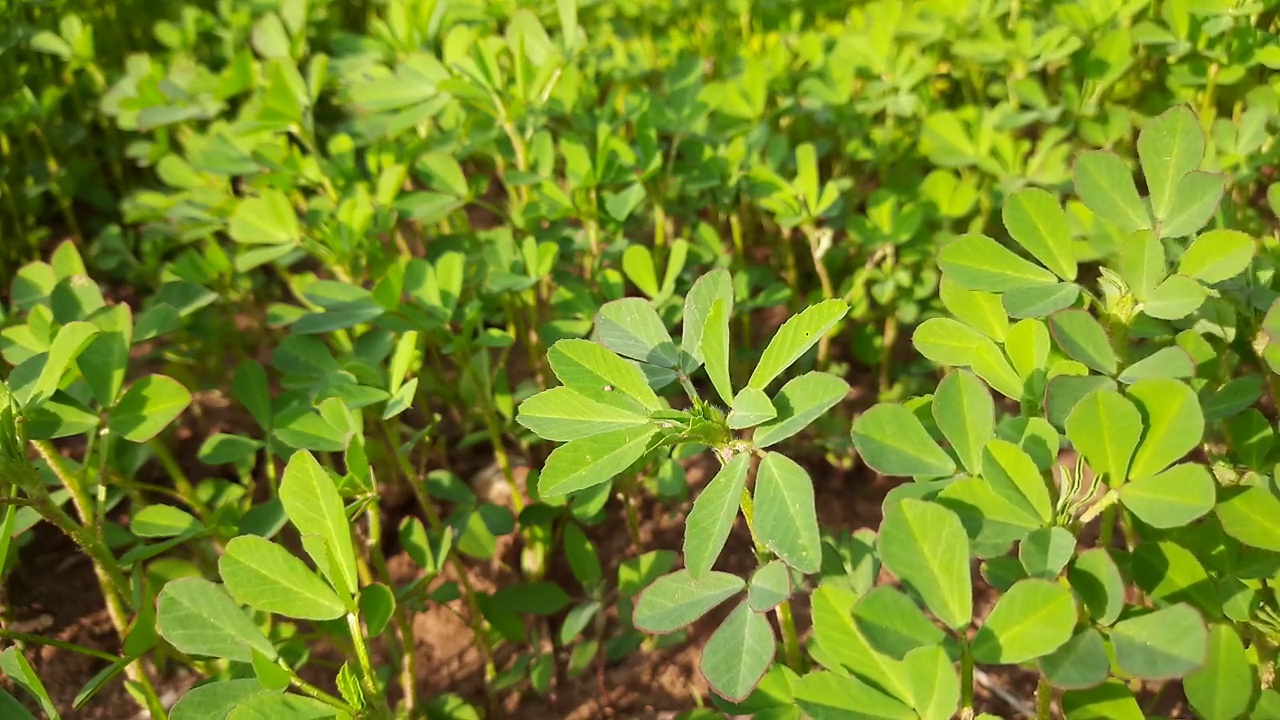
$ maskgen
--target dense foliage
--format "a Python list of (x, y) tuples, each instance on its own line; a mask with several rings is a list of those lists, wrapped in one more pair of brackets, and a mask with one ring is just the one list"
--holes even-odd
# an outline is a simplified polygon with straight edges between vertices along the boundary
[[(8, 279), (0, 338), (0, 570), (11, 577), (31, 545), (61, 533), (87, 554), (119, 644), (111, 653), (0, 627), (3, 717), (75, 713), (116, 682), (154, 718), (494, 717), (510, 694), (550, 697), (569, 680), (685, 639), (694, 622), (708, 626), (698, 665), (712, 696), (682, 717), (942, 719), (1018, 709), (978, 701), (975, 681), (1000, 667), (1033, 683), (1024, 699), (1039, 718), (1140, 718), (1170, 696), (1206, 720), (1280, 717), (1274, 658), (1280, 645), (1280, 489), (1274, 476), (1280, 358), (1273, 132), (1280, 119), (1280, 5), (1271, 0), (806, 2), (306, 0), (0, 4), (8, 18), (0, 44), (0, 269)], [(423, 694), (414, 617), (440, 606), (464, 617), (484, 667), (484, 694)], [(885, 496), (875, 528), (822, 525), (823, 490), (833, 478), (906, 478)], [(100, 662), (69, 708), (56, 705), (25, 651), (43, 645)], [(640, 531), (657, 512), (681, 518), (684, 545), (665, 548)], [(502, 567), (509, 582), (487, 591), (471, 580), (480, 568)], [(173, 704), (161, 690), (182, 672), (201, 678)], [(412, 561), (412, 579), (390, 570), (396, 552)]]

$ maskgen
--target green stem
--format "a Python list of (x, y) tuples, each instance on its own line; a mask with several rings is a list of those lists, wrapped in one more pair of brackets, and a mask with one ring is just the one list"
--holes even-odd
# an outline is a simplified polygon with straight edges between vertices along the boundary
[(1051, 720), (1052, 716), (1052, 688), (1049, 682), (1045, 676), (1041, 675), (1038, 680), (1036, 695), (1037, 720)]
[(149, 445), (158, 461), (159, 461), (174, 484), (175, 488), (202, 521), (207, 520), (206, 513), (198, 501), (194, 488), (176, 460), (165, 444), (158, 440), (151, 440)]
[(309, 683), (296, 673), (297, 672), (281, 658), (277, 660), (277, 665), (287, 671), (294, 686), (302, 693), (316, 700), (353, 715), (359, 714), (359, 709)]
[(1106, 513), (1103, 525), (1102, 532), (1109, 535), (1108, 528), (1114, 525), (1114, 522), (1108, 522), (1108, 520), (1114, 520), (1113, 516), (1109, 512), (1119, 499), (1118, 493), (1114, 490), (1109, 490), (1105, 495), (1086, 510), (1080, 517), (1079, 522), (1081, 526), (1086, 525), (1101, 514)]
[(370, 655), (358, 615), (354, 613), (348, 613), (346, 617), (361, 674), (361, 683), (370, 700), (380, 705), (384, 702), (376, 681), (376, 676), (371, 662)]
[(0, 629), (0, 639), (16, 642), (23, 642), (44, 645), (85, 655), (112, 662), (119, 660), (120, 658), (109, 653), (53, 638), (32, 634)]
[(788, 667), (798, 674), (806, 673), (805, 663), (800, 648), (798, 636), (791, 607), (789, 600), (779, 604), (775, 610), (782, 636), (784, 651)]
[(961, 718), (972, 718), (974, 714), (974, 662), (967, 637), (960, 637), (961, 655)]

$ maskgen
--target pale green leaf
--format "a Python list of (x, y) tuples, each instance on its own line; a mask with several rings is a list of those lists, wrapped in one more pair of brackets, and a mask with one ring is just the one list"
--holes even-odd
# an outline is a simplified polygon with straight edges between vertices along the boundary
[(1152, 223), (1142, 200), (1139, 196), (1130, 170), (1118, 156), (1108, 151), (1087, 151), (1078, 156), (1075, 165), (1075, 183), (1076, 193), (1088, 208), (1099, 217), (1116, 226), (1120, 231), (1128, 233), (1151, 228)]
[(768, 452), (760, 462), (757, 472), (754, 496), (755, 517), (754, 526), (757, 535), (767, 548), (790, 566), (803, 573), (815, 573), (821, 568), (822, 546), (816, 513), (813, 484), (807, 472), (792, 460), (776, 452)]
[(1021, 257), (989, 237), (978, 234), (965, 234), (943, 247), (939, 254), (937, 262), (945, 275), (967, 289), (997, 293), (1029, 286), (1054, 284), (1057, 280), (1053, 273)]
[(932, 405), (932, 412), (938, 427), (946, 438), (970, 475), (981, 475), (983, 447), (994, 436), (994, 403), (987, 387), (976, 376), (966, 371), (956, 371), (947, 375), (938, 386)]
[(745, 601), (736, 607), (708, 640), (703, 650), (699, 665), (701, 672), (713, 691), (732, 702), (740, 702), (750, 694), (773, 662), (776, 644), (773, 627), (763, 614), (753, 612)]
[(648, 421), (646, 417), (615, 406), (598, 403), (567, 387), (560, 386), (544, 391), (529, 398), (519, 405), (516, 420), (520, 424), (544, 439), (560, 442), (566, 442), (610, 431), (645, 425)]
[(647, 415), (649, 411), (658, 410), (663, 406), (640, 370), (601, 345), (583, 339), (569, 339), (556, 342), (548, 352), (548, 362), (561, 383), (590, 400), (633, 413)]
[(642, 457), (649, 447), (649, 442), (657, 432), (657, 427), (645, 425), (619, 429), (578, 439), (558, 447), (549, 455), (539, 478), (539, 493), (545, 497), (564, 495), (604, 483), (625, 470)]
[(745, 588), (745, 582), (738, 576), (713, 570), (700, 580), (696, 580), (686, 571), (682, 570), (658, 578), (642, 592), (636, 606), (633, 619), (636, 627), (646, 632), (660, 634), (672, 632), (688, 625)]
[(309, 452), (300, 451), (291, 456), (284, 472), (279, 491), (279, 496), (287, 516), (303, 537), (314, 536), (323, 542), (324, 556), (316, 545), (304, 543), (304, 547), (317, 566), (335, 588), (349, 597), (354, 596), (359, 585), (356, 570), (356, 559), (350, 524), (345, 513), (344, 506), (334, 481)]
[(883, 403), (872, 407), (853, 421), (852, 440), (862, 460), (875, 471), (888, 476), (943, 476), (952, 474), (955, 470), (954, 462), (930, 436), (920, 421), (911, 411), (899, 404)]
[(1075, 404), (1065, 423), (1066, 433), (1073, 446), (1083, 455), (1096, 474), (1104, 476), (1110, 485), (1118, 486), (1126, 480), (1130, 463), (1142, 433), (1142, 418), (1136, 406), (1118, 393), (1108, 389), (1099, 389), (1090, 393)]
[(752, 443), (756, 448), (763, 449), (795, 435), (824, 414), (848, 395), (849, 384), (835, 375), (814, 371), (797, 377), (785, 383), (773, 399), (772, 404), (776, 411), (776, 417), (758, 426), (752, 437)]
[(1153, 475), (1184, 456), (1200, 444), (1204, 430), (1204, 420), (1197, 394), (1183, 382), (1170, 379), (1150, 379), (1140, 381), (1130, 386), (1127, 394), (1137, 407), (1143, 419), (1145, 431), (1132, 462), (1129, 477), (1137, 479)]
[(884, 566), (921, 598), (933, 613), (949, 627), (957, 629), (969, 624), (972, 616), (972, 602), (968, 537), (958, 517), (951, 511), (934, 503), (907, 498), (885, 510), (878, 538), (878, 546)]
[(737, 514), (750, 467), (750, 453), (739, 453), (722, 467), (698, 496), (685, 522), (684, 547), (685, 564), (690, 576), (695, 579), (700, 579), (708, 573), (723, 549)]
[(596, 316), (596, 326), (599, 342), (620, 355), (662, 367), (673, 369), (679, 367), (680, 358), (673, 341), (652, 303), (642, 298), (625, 298), (607, 303), (602, 306)]
[(768, 385), (816, 344), (847, 314), (849, 307), (843, 300), (831, 299), (812, 306), (790, 318), (780, 327), (764, 350), (748, 382), (749, 387), (764, 390)]
[(1003, 222), (1013, 239), (1046, 267), (1066, 281), (1074, 281), (1077, 273), (1077, 264), (1075, 259), (1066, 216), (1057, 198), (1047, 191), (1037, 188), (1026, 188), (1016, 192), (1005, 199), (1002, 209)]
[(1000, 598), (972, 641), (971, 648), (975, 661), (993, 664), (1017, 664), (1045, 656), (1058, 649), (1071, 638), (1076, 619), (1076, 607), (1075, 600), (1070, 590), (1054, 582), (1038, 579), (1026, 579), (1018, 582)]

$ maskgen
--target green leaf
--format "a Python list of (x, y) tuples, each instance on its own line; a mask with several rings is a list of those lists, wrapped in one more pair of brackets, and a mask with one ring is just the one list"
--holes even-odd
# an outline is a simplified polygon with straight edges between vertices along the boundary
[(1022, 540), (1019, 547), (1019, 559), (1027, 575), (1034, 578), (1053, 579), (1058, 576), (1074, 554), (1076, 547), (1076, 540), (1070, 531), (1062, 527), (1055, 526), (1034, 530)]
[(1000, 598), (973, 640), (971, 647), (974, 659), (981, 663), (1000, 664), (1017, 664), (1045, 656), (1055, 651), (1071, 638), (1076, 619), (1075, 599), (1070, 590), (1054, 582), (1038, 579), (1026, 579), (1018, 582)]
[(1077, 557), (1068, 572), (1069, 582), (1081, 599), (1090, 616), (1101, 625), (1111, 625), (1119, 616), (1125, 604), (1126, 586), (1118, 567), (1106, 549), (1094, 548), (1083, 552)]
[(867, 465), (880, 474), (891, 476), (946, 476), (955, 472), (954, 462), (932, 438), (921, 423), (911, 411), (899, 404), (881, 403), (866, 411), (855, 420), (852, 427), (852, 438), (859, 455)]
[(231, 383), (231, 393), (250, 413), (261, 429), (271, 431), (273, 415), (270, 392), (267, 376), (264, 367), (255, 360), (246, 360), (237, 367)]
[(1187, 105), (1177, 105), (1145, 123), (1138, 137), (1137, 152), (1150, 195), (1151, 209), (1157, 221), (1164, 221), (1174, 211), (1178, 185), (1187, 174), (1197, 169), (1204, 154), (1205, 146), (1204, 134), (1194, 113)]
[(849, 391), (849, 384), (841, 378), (827, 373), (813, 371), (792, 379), (784, 384), (773, 399), (772, 404), (776, 411), (776, 416), (755, 428), (751, 443), (758, 449), (763, 449), (795, 435), (824, 414), (847, 396)]
[(1142, 200), (1139, 196), (1129, 169), (1116, 155), (1108, 151), (1089, 151), (1078, 155), (1075, 164), (1075, 183), (1076, 193), (1088, 208), (1099, 217), (1114, 225), (1122, 232), (1129, 233), (1151, 228), (1152, 224)]
[(732, 409), (727, 418), (729, 428), (735, 430), (753, 427), (773, 419), (777, 416), (777, 411), (768, 397), (763, 391), (751, 387), (747, 387), (739, 391), (732, 404)]
[(934, 645), (913, 650), (906, 658), (905, 669), (910, 681), (913, 704), (921, 720), (948, 720), (955, 715), (961, 701), (960, 679), (955, 666), (942, 645)]
[(949, 442), (965, 468), (972, 475), (980, 475), (983, 449), (994, 434), (994, 404), (988, 389), (975, 375), (965, 371), (957, 371), (948, 374), (938, 386), (932, 405), (932, 412), (938, 427)]
[(272, 693), (255, 695), (237, 704), (227, 716), (227, 720), (275, 720), (288, 717), (292, 720), (348, 720), (348, 714), (318, 700), (301, 695)]
[(570, 604), (572, 598), (558, 585), (551, 581), (523, 582), (501, 588), (491, 596), (492, 607), (511, 613), (542, 615), (555, 615)]
[(1105, 476), (1107, 483), (1117, 487), (1126, 480), (1130, 462), (1142, 433), (1141, 415), (1135, 405), (1115, 391), (1103, 388), (1093, 391), (1077, 402), (1067, 417), (1065, 425), (1067, 437), (1098, 475)]
[(815, 720), (859, 720), (866, 718), (877, 720), (918, 720), (918, 716), (910, 706), (884, 693), (859, 679), (848, 677), (841, 673), (820, 671), (809, 673), (801, 677), (795, 688), (795, 702), (808, 718)]
[(1118, 244), (1119, 273), (1135, 297), (1140, 301), (1146, 301), (1151, 293), (1167, 275), (1164, 247), (1161, 242), (1152, 232), (1144, 230), (1136, 233), (1127, 241)]
[(111, 432), (134, 442), (144, 442), (153, 438), (184, 411), (192, 399), (191, 393), (178, 381), (165, 375), (152, 374), (135, 381), (110, 411), (108, 423)]
[(1003, 222), (1013, 239), (1046, 267), (1068, 282), (1076, 280), (1077, 269), (1067, 219), (1057, 198), (1047, 191), (1037, 188), (1027, 188), (1014, 193), (1004, 200), (1002, 211)]
[(732, 702), (740, 702), (750, 694), (773, 662), (776, 644), (773, 627), (763, 614), (753, 612), (746, 602), (741, 602), (713, 634), (704, 647), (699, 666), (704, 677), (713, 691)]
[(730, 305), (722, 299), (717, 298), (712, 303), (701, 338), (700, 349), (708, 376), (717, 393), (726, 405), (732, 405), (734, 397), (729, 370), (729, 321)]
[(219, 570), (228, 591), (237, 602), (264, 611), (292, 618), (314, 620), (330, 620), (342, 616), (347, 608), (332, 589), (301, 561), (281, 546), (259, 537), (247, 535), (232, 538), (219, 560)]
[(356, 570), (355, 551), (343, 503), (334, 482), (310, 453), (304, 450), (291, 456), (285, 469), (279, 491), (279, 496), (287, 516), (303, 537), (314, 536), (323, 542), (325, 553), (304, 541), (304, 548), (320, 570), (335, 588), (349, 597), (354, 596), (359, 585)]
[(110, 407), (116, 400), (124, 383), (133, 331), (131, 310), (128, 305), (121, 303), (93, 315), (93, 323), (101, 330), (77, 358), (77, 364), (99, 406)]
[(1183, 689), (1192, 707), (1204, 720), (1231, 720), (1244, 714), (1249, 708), (1253, 693), (1253, 669), (1249, 663), (1244, 644), (1235, 630), (1230, 625), (1214, 625), (1210, 630), (1207, 657), (1204, 666), (1183, 680)]
[(1142, 307), (1143, 312), (1151, 317), (1164, 320), (1176, 320), (1188, 316), (1203, 304), (1207, 294), (1203, 286), (1195, 280), (1184, 275), (1175, 274), (1168, 277), (1149, 293)]
[(939, 285), (939, 297), (950, 314), (997, 342), (1003, 342), (1008, 329), (1008, 319), (1001, 301), (1001, 296), (997, 294), (966, 289), (944, 276)]
[(669, 633), (689, 625), (726, 600), (744, 589), (745, 584), (741, 577), (713, 570), (700, 580), (695, 580), (685, 569), (658, 578), (641, 593), (634, 612), (633, 620), (637, 628), (649, 633), (660, 634)]
[(173, 537), (204, 528), (199, 520), (188, 513), (174, 506), (158, 504), (145, 507), (135, 513), (130, 520), (129, 529), (136, 537)]
[(1151, 379), (1140, 381), (1129, 387), (1128, 395), (1136, 405), (1143, 418), (1145, 431), (1133, 459), (1129, 474), (1131, 478), (1139, 479), (1155, 474), (1187, 454), (1200, 443), (1204, 430), (1204, 419), (1196, 393), (1184, 383), (1170, 379)]
[(527, 399), (518, 406), (516, 421), (543, 439), (561, 442), (567, 442), (602, 433), (645, 425), (649, 422), (646, 416), (613, 406), (596, 402), (567, 387), (559, 386), (539, 393)]
[(1180, 347), (1173, 346), (1163, 348), (1130, 365), (1117, 378), (1122, 383), (1131, 384), (1139, 380), (1153, 378), (1194, 378), (1196, 368), (1195, 363), (1188, 352)]
[(1048, 322), (1051, 333), (1058, 346), (1070, 357), (1099, 372), (1114, 375), (1117, 369), (1118, 361), (1105, 330), (1087, 311), (1077, 309), (1060, 311), (1050, 316)]
[(598, 555), (594, 546), (580, 527), (575, 523), (570, 522), (564, 526), (563, 537), (563, 544), (568, 562), (575, 578), (587, 589), (593, 588), (601, 582), (602, 572)]
[(993, 490), (1007, 501), (1030, 516), (1038, 519), (1043, 523), (1049, 523), (1053, 514), (1053, 503), (1045, 480), (1032, 457), (1019, 446), (1002, 439), (992, 439), (983, 449), (983, 471), (984, 477)]
[(1275, 519), (1280, 516), (1280, 501), (1271, 488), (1261, 485), (1225, 489), (1222, 498), (1214, 508), (1217, 517), (1227, 535), (1251, 547), (1280, 553), (1280, 526)]
[(791, 595), (790, 571), (782, 561), (773, 560), (757, 569), (752, 575), (748, 587), (748, 604), (753, 611), (763, 613), (773, 609)]
[(816, 513), (813, 484), (807, 472), (792, 460), (776, 452), (768, 452), (759, 463), (754, 494), (755, 515), (754, 520), (756, 534), (768, 549), (793, 568), (805, 573), (816, 573), (821, 567), (822, 546)]
[(1006, 352), (1019, 378), (1025, 381), (1038, 371), (1046, 368), (1051, 348), (1051, 339), (1046, 323), (1037, 319), (1024, 319), (1015, 324), (1009, 331), (1004, 342)]
[(296, 212), (286, 195), (279, 190), (266, 189), (257, 197), (246, 198), (238, 204), (229, 221), (228, 233), (235, 242), (246, 244), (262, 244), (271, 245), (293, 243), (301, 240), (301, 232)]
[(838, 323), (847, 314), (849, 307), (843, 300), (829, 299), (808, 308), (784, 322), (764, 350), (748, 382), (749, 387), (763, 390), (786, 369), (798, 360)]
[(51, 719), (55, 720), (60, 717), (45, 687), (29, 662), (18, 647), (12, 645), (0, 653), (0, 668), (8, 678), (21, 688), (38, 703), (40, 707)]
[(265, 687), (255, 678), (236, 679), (210, 682), (193, 688), (185, 693), (172, 708), (169, 715), (170, 720), (204, 720), (215, 717), (223, 718), (240, 703), (255, 695), (264, 694), (272, 694), (276, 692)]
[(1210, 221), (1217, 210), (1224, 192), (1226, 179), (1220, 174), (1196, 171), (1185, 175), (1178, 184), (1173, 208), (1166, 219), (1159, 223), (1158, 231), (1162, 238), (1179, 238), (1189, 236), (1201, 229)]
[[(703, 336), (710, 324), (710, 314), (717, 299), (723, 303), (724, 308), (720, 317), (724, 334), (727, 339), (728, 321), (733, 313), (734, 294), (731, 274), (721, 267), (703, 275), (696, 280), (686, 296), (684, 303), (681, 348), (683, 352), (682, 365), (685, 374), (692, 374), (703, 362)], [(727, 340), (723, 344), (725, 352), (724, 368), (727, 368)]]
[(181, 652), (192, 655), (221, 658), (250, 664), (254, 650), (272, 659), (276, 657), (275, 648), (258, 627), (221, 586), (200, 578), (177, 579), (166, 584), (158, 596), (157, 604), (156, 629), (163, 638)]
[(1073, 283), (1058, 283), (1054, 285), (1036, 286), (1011, 290), (1003, 294), (1002, 299), (1003, 307), (1012, 318), (1041, 318), (1074, 305), (1079, 296), (1081, 287)]
[(933, 503), (907, 498), (885, 511), (878, 538), (878, 546), (884, 566), (920, 597), (933, 613), (949, 627), (957, 629), (969, 624), (972, 616), (972, 603), (968, 537), (958, 517), (948, 509)]
[(967, 234), (961, 236), (942, 248), (938, 256), (938, 264), (943, 273), (961, 286), (973, 290), (999, 293), (1029, 286), (1054, 284), (1058, 281), (1052, 273), (1018, 255), (989, 237), (979, 234)]
[(78, 321), (69, 323), (60, 328), (51, 344), (43, 366), (23, 405), (33, 407), (38, 406), (50, 399), (59, 386), (64, 375), (99, 332), (98, 328), (91, 323)]
[(607, 303), (601, 307), (596, 316), (596, 327), (599, 342), (620, 355), (662, 367), (674, 369), (680, 366), (680, 358), (673, 341), (652, 303), (642, 298), (625, 298)]
[(871, 589), (857, 601), (853, 609), (854, 620), (862, 634), (875, 649), (895, 659), (904, 659), (908, 653), (919, 648), (941, 644), (946, 634), (932, 622), (911, 599), (899, 590), (890, 586), (880, 586)]
[(1205, 661), (1208, 648), (1208, 632), (1201, 615), (1188, 604), (1180, 603), (1159, 610), (1121, 621), (1112, 628), (1111, 637), (1117, 666), (1125, 673), (1147, 680), (1165, 680), (1183, 677), (1199, 668)]
[(1145, 716), (1132, 692), (1121, 680), (1109, 679), (1096, 687), (1080, 690), (1070, 690), (1063, 693), (1061, 703), (1066, 720), (1145, 720)]
[(634, 244), (628, 246), (622, 257), (622, 269), (629, 280), (649, 298), (657, 297), (660, 290), (651, 251), (646, 246)]
[(1094, 391), (1116, 391), (1117, 385), (1111, 378), (1095, 375), (1082, 376), (1070, 375), (1058, 375), (1051, 378), (1046, 386), (1044, 404), (1046, 417), (1052, 425), (1065, 430), (1065, 422), (1078, 402)]
[(1178, 272), (1207, 284), (1216, 284), (1238, 276), (1247, 269), (1256, 252), (1256, 241), (1245, 233), (1236, 230), (1216, 229), (1204, 233), (1197, 237), (1186, 250), (1179, 261)]
[(557, 341), (550, 349), (547, 357), (553, 371), (561, 383), (592, 401), (634, 413), (647, 415), (649, 411), (661, 409), (662, 404), (639, 369), (601, 345), (580, 338)]
[(913, 346), (926, 358), (940, 364), (961, 367), (970, 366), (974, 361), (978, 346), (993, 344), (991, 340), (965, 324), (951, 318), (942, 317), (929, 319), (917, 326), (912, 337)]
[(701, 579), (708, 573), (720, 554), (728, 537), (737, 514), (750, 467), (750, 453), (738, 453), (722, 467), (698, 496), (686, 520), (683, 549), (686, 567), (692, 579)]
[(624, 428), (577, 439), (556, 448), (548, 457), (539, 478), (539, 493), (544, 497), (561, 496), (604, 483), (625, 470), (642, 457), (649, 448), (649, 442), (658, 431), (656, 427), (645, 425)]
[(813, 594), (811, 603), (813, 623), (813, 655), (825, 666), (841, 670), (843, 675), (849, 672), (899, 698), (910, 697), (910, 690), (902, 673), (901, 663), (871, 646), (853, 620), (852, 611), (858, 596), (850, 590), (825, 582)]
[(1110, 670), (1110, 663), (1105, 642), (1101, 634), (1095, 628), (1089, 627), (1083, 629), (1052, 653), (1040, 658), (1040, 668), (1045, 677), (1056, 687), (1067, 689), (1089, 688), (1097, 685), (1105, 680)]
[(1217, 483), (1204, 465), (1191, 462), (1177, 465), (1157, 474), (1137, 479), (1121, 487), (1119, 492), (1121, 502), (1142, 521), (1156, 528), (1172, 528), (1184, 526), (1213, 510), (1217, 487)]
[(263, 687), (277, 691), (285, 690), (291, 683), (291, 677), (288, 671), (259, 652), (254, 651), (251, 664), (256, 678)]

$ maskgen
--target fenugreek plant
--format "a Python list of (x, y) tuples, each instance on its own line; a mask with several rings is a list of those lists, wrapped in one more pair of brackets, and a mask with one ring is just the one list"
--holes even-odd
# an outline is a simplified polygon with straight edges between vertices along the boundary
[[(784, 322), (763, 351), (745, 383), (735, 390), (730, 370), (729, 332), (735, 297), (728, 272), (720, 270), (701, 276), (684, 299), (682, 340), (676, 344), (649, 300), (630, 297), (605, 304), (596, 316), (595, 340), (563, 340), (550, 347), (548, 361), (560, 384), (521, 403), (516, 420), (543, 438), (565, 443), (551, 452), (538, 478), (537, 491), (543, 497), (561, 496), (598, 486), (680, 443), (695, 443), (713, 454), (721, 468), (697, 497), (685, 523), (683, 568), (658, 578), (640, 595), (633, 616), (636, 627), (651, 633), (670, 633), (689, 625), (720, 604), (736, 596), (736, 605), (704, 647), (699, 665), (710, 686), (724, 698), (743, 700), (773, 663), (778, 641), (767, 614), (777, 615), (786, 661), (798, 672), (804, 664), (790, 605), (793, 581), (821, 570), (822, 550), (812, 482), (806, 469), (771, 447), (796, 434), (846, 396), (850, 386), (841, 378), (815, 370), (779, 384), (783, 374), (841, 322), (849, 308), (843, 301), (830, 299), (809, 307)], [(748, 578), (714, 570), (739, 514), (745, 518), (758, 567)], [(672, 404), (654, 391), (674, 384), (685, 391), (684, 403)], [(703, 370), (719, 402), (702, 397), (692, 379)]]

